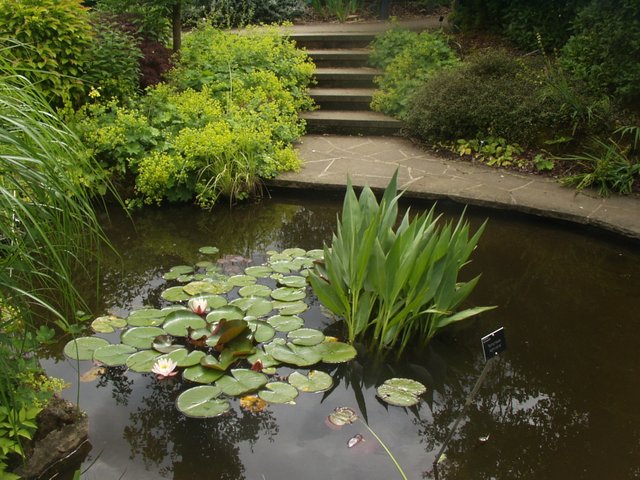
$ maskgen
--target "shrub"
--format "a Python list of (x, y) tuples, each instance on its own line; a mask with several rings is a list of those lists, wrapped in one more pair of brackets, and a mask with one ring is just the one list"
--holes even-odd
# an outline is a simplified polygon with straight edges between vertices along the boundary
[(542, 85), (521, 61), (505, 52), (498, 50), (489, 50), (470, 57), (467, 62), (457, 67), (439, 71), (426, 80), (411, 100), (413, 105), (407, 118), (408, 126), (417, 135), (428, 142), (451, 141), (463, 138), (485, 138), (489, 136), (504, 137), (509, 143), (532, 144), (546, 127), (545, 123), (555, 121), (545, 116), (547, 107), (541, 98)]
[(562, 65), (574, 78), (586, 84), (592, 93), (610, 95), (617, 99), (622, 106), (640, 110), (640, 39), (640, 3), (634, 0), (618, 0), (614, 1), (594, 0), (577, 15), (573, 27), (573, 34), (561, 51), (560, 61)]
[(5, 35), (20, 43), (13, 45), (11, 49), (3, 49), (3, 53), (13, 59), (21, 67), (21, 72), (37, 84), (50, 101), (57, 106), (72, 102), (78, 102), (84, 95), (84, 86), (78, 78), (84, 70), (87, 59), (86, 52), (91, 47), (92, 35), (88, 10), (81, 5), (81, 0), (0, 0), (0, 24)]
[(85, 68), (86, 72), (83, 76), (83, 80), (91, 87), (98, 89), (103, 97), (123, 99), (136, 93), (140, 82), (140, 67), (139, 62), (142, 57), (137, 40), (130, 34), (120, 29), (118, 24), (104, 17), (95, 16), (93, 20), (95, 39), (88, 52)]
[(410, 30), (395, 27), (376, 37), (370, 46), (371, 50), (369, 58), (369, 62), (374, 68), (385, 69), (389, 64), (396, 57), (407, 47), (411, 45), (416, 41), (418, 34)]
[(135, 28), (135, 33), (140, 38), (152, 40), (162, 43), (166, 42), (170, 38), (171, 32), (171, 27), (170, 22), (167, 16), (166, 6), (163, 2), (145, 1), (113, 0), (99, 0), (96, 5), (96, 10), (116, 16), (126, 14), (129, 20)]
[(455, 226), (448, 224), (440, 226), (433, 210), (411, 219), (408, 211), (397, 228), (398, 202), (400, 195), (396, 195), (397, 172), (392, 179), (379, 204), (371, 190), (365, 186), (358, 200), (349, 181), (341, 216), (330, 246), (324, 246), (324, 262), (311, 271), (309, 279), (314, 292), (326, 307), (345, 321), (350, 344), (359, 336), (370, 333), (379, 350), (394, 349), (399, 354), (411, 340), (425, 344), (440, 330), (450, 324), (475, 315), (492, 307), (473, 308), (454, 313), (474, 288), (480, 277), (467, 282), (458, 282), (459, 271), (466, 264), (482, 233), (484, 225), (469, 239), (469, 224), (461, 218)]
[(388, 62), (382, 76), (375, 78), (379, 88), (374, 94), (371, 106), (375, 110), (380, 111), (401, 118), (405, 118), (409, 108), (411, 94), (429, 77), (435, 72), (444, 68), (458, 63), (456, 55), (448, 44), (448, 38), (440, 33), (425, 32), (415, 36), (414, 41), (405, 45), (398, 55)]

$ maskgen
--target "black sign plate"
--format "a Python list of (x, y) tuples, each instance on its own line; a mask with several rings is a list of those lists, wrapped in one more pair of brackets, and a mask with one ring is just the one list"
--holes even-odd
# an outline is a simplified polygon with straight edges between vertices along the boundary
[(486, 361), (496, 356), (500, 353), (506, 350), (506, 339), (504, 329), (504, 327), (500, 327), (500, 328), (489, 334), (481, 338), (484, 356)]

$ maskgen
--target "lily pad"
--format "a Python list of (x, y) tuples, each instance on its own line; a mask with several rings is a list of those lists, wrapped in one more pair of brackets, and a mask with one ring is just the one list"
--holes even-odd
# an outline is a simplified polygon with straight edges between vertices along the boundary
[(161, 293), (161, 297), (166, 300), (172, 302), (176, 302), (185, 301), (189, 299), (190, 295), (185, 292), (182, 287), (176, 286), (178, 287), (171, 287), (165, 290)]
[(180, 283), (186, 283), (190, 282), (195, 279), (195, 276), (190, 274), (185, 274), (177, 277), (176, 280)]
[(161, 355), (161, 353), (151, 350), (144, 350), (131, 354), (126, 360), (125, 364), (130, 370), (141, 373), (151, 372), (154, 364)]
[(132, 311), (127, 318), (128, 325), (133, 327), (140, 326), (158, 326), (162, 324), (168, 312), (152, 308), (143, 309)]
[(333, 380), (331, 376), (324, 372), (316, 370), (311, 370), (307, 376), (304, 375), (298, 372), (292, 372), (288, 378), (289, 383), (302, 392), (316, 393), (328, 390), (333, 386)]
[(199, 350), (195, 350), (190, 352), (185, 348), (181, 348), (176, 350), (175, 350), (166, 355), (166, 357), (176, 362), (178, 367), (190, 367), (199, 364), (201, 359), (205, 356), (205, 352)]
[(64, 346), (64, 353), (70, 358), (76, 360), (93, 360), (94, 351), (99, 348), (110, 344), (107, 340), (97, 337), (81, 337), (70, 341)]
[(129, 356), (137, 351), (134, 347), (128, 345), (118, 344), (113, 345), (106, 345), (95, 350), (93, 357), (94, 361), (100, 362), (107, 366), (117, 366), (124, 365)]
[(288, 274), (296, 270), (295, 268), (289, 260), (283, 260), (281, 261), (276, 261), (269, 264), (274, 273)]
[(160, 335), (153, 340), (152, 347), (156, 351), (167, 354), (175, 350), (181, 349), (183, 346), (173, 343), (173, 337), (169, 335)]
[(314, 249), (306, 252), (305, 256), (312, 259), (316, 260), (324, 258), (324, 250), (322, 249)]
[(281, 315), (297, 315), (302, 313), (308, 309), (308, 305), (302, 301), (298, 301), (294, 302), (273, 302), (273, 308), (277, 309)]
[(281, 362), (302, 367), (313, 365), (321, 361), (322, 356), (316, 347), (307, 347), (295, 345), (291, 343), (285, 343), (283, 339), (276, 339), (269, 344), (264, 345), (265, 352), (272, 356), (275, 359)]
[(272, 357), (272, 356), (266, 353), (263, 349), (258, 347), (253, 354), (247, 357), (247, 361), (253, 364), (259, 361), (262, 363), (263, 369), (267, 369), (273, 367), (279, 366), (280, 362)]
[(347, 407), (336, 407), (332, 413), (328, 417), (329, 422), (336, 426), (340, 427), (349, 424), (351, 424), (358, 420), (358, 416), (354, 409)]
[(302, 328), (295, 330), (288, 333), (287, 337), (289, 341), (296, 345), (307, 346), (312, 346), (317, 345), (323, 342), (325, 338), (324, 334), (318, 330), (309, 328)]
[(248, 320), (249, 328), (252, 330), (255, 341), (259, 343), (269, 342), (276, 334), (276, 330), (272, 326), (266, 322), (259, 320)]
[(276, 300), (284, 302), (293, 302), (304, 299), (306, 297), (306, 293), (304, 289), (284, 287), (275, 289), (271, 293), (271, 297)]
[(273, 310), (273, 303), (268, 299), (261, 297), (246, 297), (244, 298), (238, 298), (230, 302), (230, 304), (238, 307), (245, 311), (247, 316), (248, 315), (259, 317), (267, 314)]
[(224, 306), (228, 304), (227, 299), (223, 296), (216, 294), (206, 293), (201, 295), (197, 298), (201, 298), (207, 300), (207, 304), (210, 309), (216, 309)]
[(284, 287), (295, 288), (305, 288), (307, 284), (307, 281), (305, 277), (296, 275), (291, 275), (289, 276), (285, 276), (278, 279), (278, 284)]
[(134, 327), (125, 331), (121, 336), (121, 342), (125, 344), (130, 345), (139, 349), (150, 349), (156, 337), (166, 334), (163, 329), (156, 327)]
[(231, 364), (237, 360), (231, 353), (230, 355), (226, 349), (221, 355), (219, 359), (211, 355), (206, 355), (200, 359), (200, 365), (207, 369), (211, 369), (220, 371), (224, 372), (228, 369)]
[(217, 247), (211, 246), (203, 246), (205, 247), (200, 247), (198, 251), (203, 254), (209, 255), (213, 255), (219, 253), (219, 249)]
[(268, 378), (264, 374), (246, 369), (231, 369), (231, 375), (233, 376), (226, 375), (217, 380), (216, 385), (220, 387), (223, 393), (232, 396), (239, 396), (251, 391), (257, 390), (263, 386), (268, 382)]
[(258, 392), (258, 396), (262, 399), (270, 403), (279, 403), (277, 404), (293, 403), (298, 394), (298, 390), (290, 384), (282, 382), (270, 382), (265, 385), (266, 390), (262, 390)]
[(206, 384), (210, 384), (214, 382), (223, 376), (225, 372), (205, 368), (198, 364), (194, 366), (186, 368), (183, 372), (183, 378), (191, 381), (197, 383)]
[(216, 267), (216, 265), (214, 262), (206, 260), (202, 261), (200, 261), (196, 263), (196, 267), (201, 268), (207, 269)]
[(255, 284), (257, 280), (256, 277), (248, 275), (234, 275), (227, 280), (229, 284), (238, 287), (242, 287)]
[(357, 353), (356, 349), (352, 346), (346, 343), (329, 341), (318, 345), (316, 347), (320, 352), (322, 361), (326, 363), (336, 364), (337, 363), (343, 363), (351, 360), (356, 357)]
[(285, 255), (295, 258), (296, 257), (301, 257), (306, 255), (306, 251), (304, 249), (297, 247), (293, 247), (295, 248), (288, 248), (282, 251), (282, 254)]
[(257, 284), (245, 286), (239, 289), (239, 295), (243, 297), (268, 297), (272, 290), (267, 285)]
[(111, 333), (118, 329), (123, 328), (127, 326), (127, 322), (125, 319), (118, 317), (114, 315), (110, 315), (106, 316), (102, 316), (95, 319), (91, 324), (92, 329), (97, 333)]
[(393, 378), (386, 381), (376, 389), (377, 395), (383, 401), (392, 405), (403, 407), (408, 407), (419, 403), (419, 396), (426, 392), (426, 387), (421, 383), (411, 379), (403, 378)]
[(208, 346), (216, 347), (217, 350), (221, 350), (224, 346), (245, 332), (248, 328), (248, 323), (242, 319), (227, 320), (223, 319), (214, 327), (215, 334), (208, 338), (206, 342)]
[(242, 319), (245, 315), (242, 309), (236, 306), (232, 305), (227, 305), (220, 307), (213, 310), (206, 316), (206, 322), (211, 324), (219, 321), (223, 319), (229, 320)]
[(293, 315), (277, 315), (270, 317), (267, 321), (270, 325), (274, 327), (276, 331), (286, 333), (300, 328), (304, 323), (303, 319), (297, 316)]
[(221, 393), (220, 387), (207, 385), (203, 385), (187, 389), (179, 395), (176, 401), (176, 408), (188, 417), (201, 418), (212, 418), (227, 412), (231, 408), (229, 402), (218, 398)]
[(182, 287), (185, 292), (192, 296), (196, 295), (200, 295), (208, 293), (213, 294), (219, 294), (226, 293), (232, 289), (232, 286), (224, 282), (196, 281), (194, 281)]
[(199, 315), (187, 310), (183, 311), (176, 311), (171, 313), (167, 316), (162, 328), (170, 335), (182, 337), (187, 337), (189, 329), (197, 329), (204, 328), (208, 323)]
[(245, 268), (245, 274), (255, 277), (260, 278), (265, 278), (269, 276), (273, 271), (269, 266), (261, 265), (263, 266), (252, 266)]
[(179, 276), (187, 274), (191, 274), (193, 271), (193, 267), (185, 265), (176, 266), (171, 268), (168, 272), (163, 275), (164, 280), (176, 280)]

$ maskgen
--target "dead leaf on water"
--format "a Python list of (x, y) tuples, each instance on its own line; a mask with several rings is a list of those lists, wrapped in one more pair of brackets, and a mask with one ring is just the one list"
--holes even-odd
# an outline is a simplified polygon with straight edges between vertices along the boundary
[(103, 366), (94, 366), (86, 372), (80, 376), (80, 381), (84, 383), (89, 383), (97, 380), (100, 376), (106, 372), (106, 368)]

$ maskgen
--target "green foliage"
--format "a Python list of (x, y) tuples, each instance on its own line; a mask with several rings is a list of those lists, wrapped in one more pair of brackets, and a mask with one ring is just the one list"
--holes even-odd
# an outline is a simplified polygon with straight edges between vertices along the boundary
[(520, 60), (501, 50), (490, 50), (474, 55), (458, 67), (442, 70), (428, 78), (411, 99), (412, 108), (407, 116), (408, 127), (418, 136), (428, 142), (452, 141), (462, 138), (504, 137), (509, 143), (534, 144), (546, 129), (558, 123), (553, 104), (542, 97), (542, 81), (536, 79), (536, 74)]
[(418, 34), (413, 31), (401, 28), (396, 26), (377, 36), (371, 44), (371, 52), (369, 58), (369, 63), (374, 67), (381, 69), (385, 69), (393, 59), (403, 52), (402, 51), (409, 47), (417, 41)]
[(77, 102), (82, 98), (84, 91), (83, 83), (78, 79), (84, 70), (87, 58), (86, 53), (91, 46), (92, 36), (88, 11), (82, 6), (80, 0), (0, 0), (0, 23), (4, 35), (8, 36), (9, 41), (0, 39), (3, 54), (19, 65), (22, 73), (30, 78), (53, 104), (60, 106), (66, 103)]
[(618, 0), (614, 1), (592, 0), (589, 5), (578, 14), (573, 25), (573, 34), (561, 51), (560, 62), (575, 80), (582, 82), (587, 86), (589, 91), (597, 95), (610, 95), (626, 108), (640, 109), (640, 34), (640, 3), (634, 0)]
[(269, 24), (290, 21), (302, 15), (305, 11), (305, 2), (301, 0), (198, 0), (186, 7), (186, 16), (188, 20), (198, 20), (204, 18), (214, 26), (220, 28), (229, 28), (257, 24)]
[(504, 138), (496, 137), (489, 137), (485, 139), (477, 139), (469, 140), (461, 139), (457, 140), (455, 150), (460, 155), (470, 155), (473, 159), (486, 164), (489, 166), (506, 167), (523, 162), (518, 156), (524, 151), (518, 144), (509, 144)]
[[(574, 186), (579, 190), (590, 187), (595, 187), (600, 195), (607, 196), (613, 192), (623, 194), (631, 194), (634, 187), (640, 180), (640, 126), (627, 126), (619, 129), (614, 133), (618, 134), (618, 139), (610, 138), (605, 141), (595, 138), (593, 147), (588, 152), (566, 156), (562, 159), (576, 162), (582, 171), (566, 177), (562, 180), (564, 184)], [(626, 137), (631, 137), (630, 141)]]
[(137, 45), (137, 40), (130, 34), (120, 29), (119, 25), (105, 17), (94, 16), (93, 23), (95, 38), (87, 55), (86, 72), (83, 76), (83, 80), (100, 93), (102, 97), (109, 99), (113, 97), (122, 100), (135, 94), (139, 86), (140, 74), (139, 60), (143, 56)]
[[(413, 37), (413, 41), (405, 43), (409, 39), (410, 35), (395, 32), (390, 37), (390, 41), (381, 41), (381, 45), (391, 54), (398, 52), (395, 46), (405, 45), (391, 60), (376, 60), (382, 64), (386, 64), (383, 75), (375, 78), (379, 88), (374, 94), (371, 106), (375, 110), (404, 119), (408, 112), (411, 102), (411, 96), (426, 80), (437, 72), (459, 63), (455, 53), (448, 43), (448, 37), (441, 33), (423, 32)], [(379, 53), (374, 53), (374, 58), (379, 58)]]
[(318, 14), (322, 16), (326, 20), (331, 18), (335, 18), (344, 23), (349, 16), (354, 14), (362, 8), (363, 0), (311, 0), (311, 5)]
[(99, 0), (95, 7), (97, 11), (116, 15), (121, 14), (127, 14), (135, 26), (138, 34), (143, 38), (164, 42), (170, 37), (171, 25), (168, 17), (169, 11), (170, 1), (159, 0), (143, 1), (119, 0)]
[(324, 247), (324, 263), (311, 272), (309, 279), (316, 295), (327, 308), (345, 320), (349, 342), (369, 333), (379, 349), (394, 349), (398, 354), (412, 341), (428, 342), (437, 332), (446, 326), (485, 311), (487, 307), (473, 308), (454, 313), (456, 309), (474, 289), (479, 277), (467, 282), (458, 282), (459, 271), (467, 262), (483, 230), (484, 225), (469, 239), (469, 225), (461, 218), (455, 226), (448, 224), (440, 226), (433, 210), (411, 219), (408, 211), (396, 229), (398, 195), (396, 195), (397, 172), (386, 190), (379, 204), (371, 190), (365, 186), (358, 200), (349, 181), (341, 216), (330, 247)]

